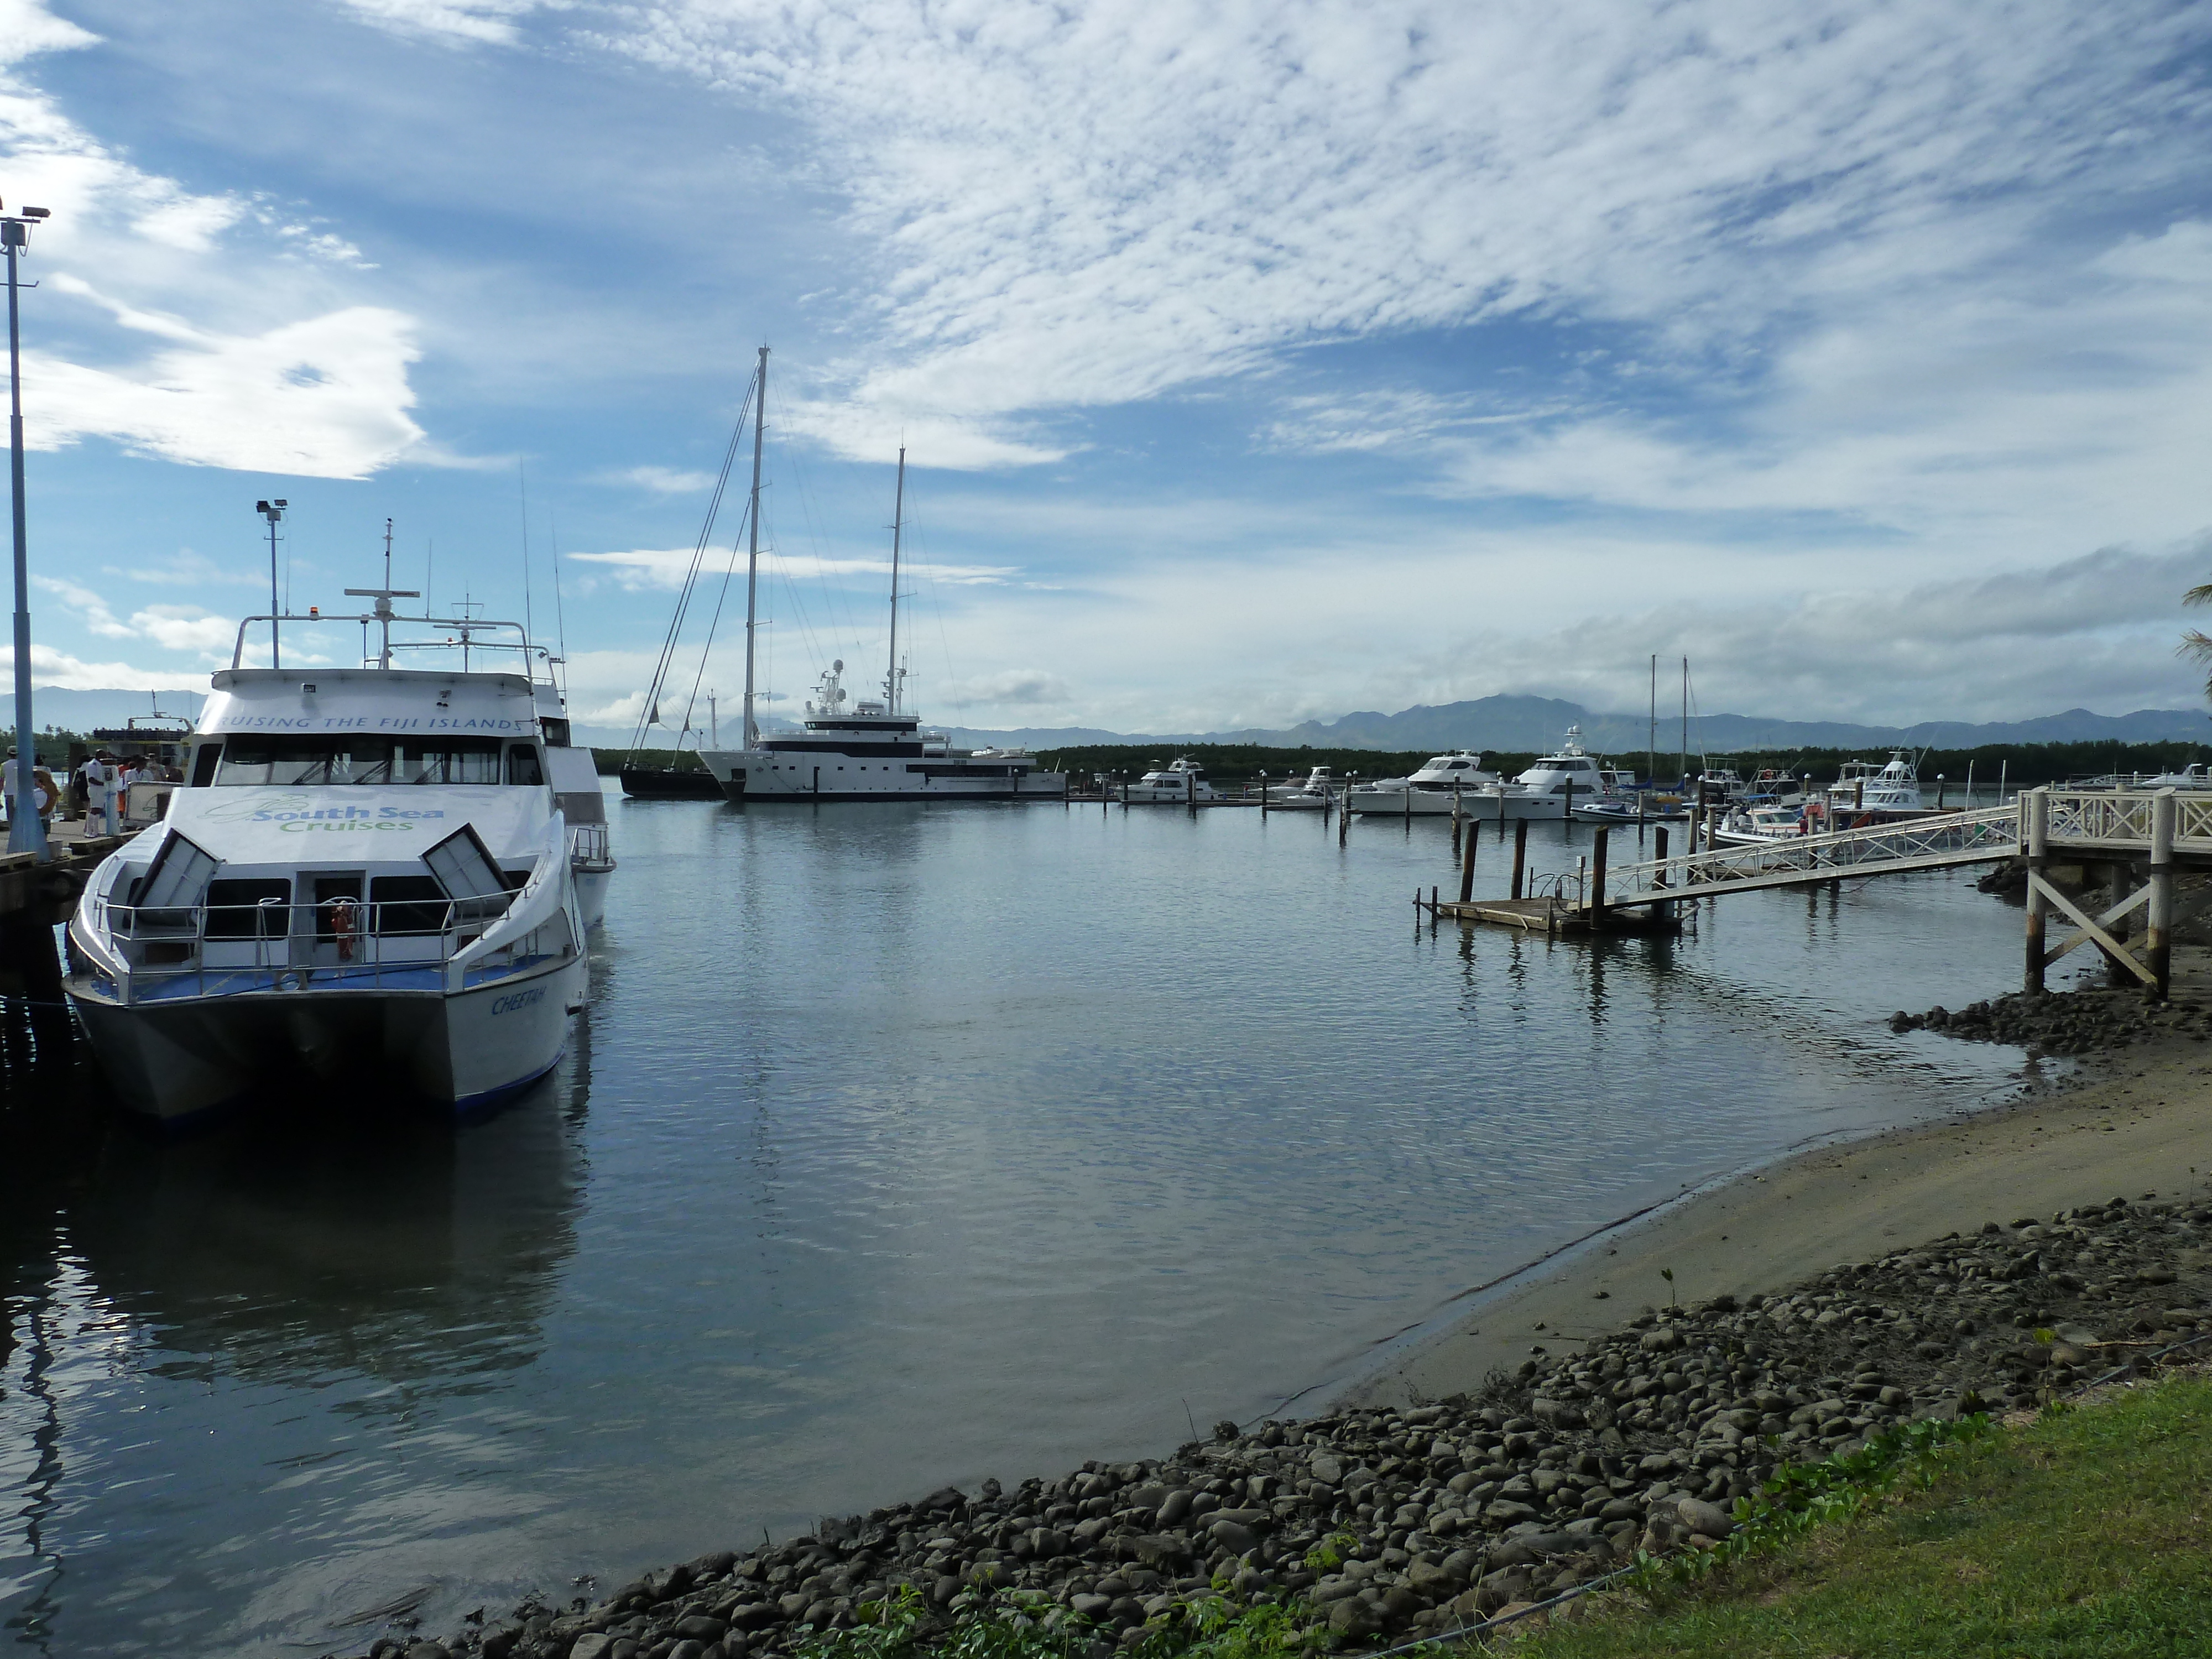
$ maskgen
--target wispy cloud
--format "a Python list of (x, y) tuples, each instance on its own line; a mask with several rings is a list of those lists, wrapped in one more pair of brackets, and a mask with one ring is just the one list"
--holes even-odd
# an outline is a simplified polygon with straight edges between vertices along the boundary
[[(356, 246), (335, 231), (287, 220), (234, 193), (197, 193), (173, 179), (143, 170), (74, 123), (54, 99), (22, 79), (24, 65), (38, 54), (92, 46), (97, 37), (53, 16), (39, 0), (0, 0), (0, 153), (8, 161), (9, 199), (50, 207), (55, 216), (32, 238), (62, 320), (100, 346), (46, 347), (26, 354), (26, 410), (29, 441), (45, 448), (106, 436), (140, 453), (185, 464), (339, 477), (365, 477), (420, 442), (407, 373), (416, 357), (413, 319), (388, 307), (359, 303), (327, 309), (327, 288), (312, 295), (292, 286), (281, 258), (207, 283), (205, 264), (234, 234), (263, 234), (270, 249), (322, 270), (371, 268)], [(153, 308), (134, 295), (155, 293), (254, 320), (251, 325), (202, 320)]]
[(237, 635), (237, 619), (218, 616), (194, 605), (155, 604), (135, 611), (127, 619), (118, 618), (104, 595), (64, 579), (33, 574), (33, 586), (54, 597), (75, 613), (88, 632), (106, 638), (146, 641), (163, 650), (195, 653), (205, 665), (227, 664)]
[(1517, 317), (1614, 321), (1642, 330), (1650, 355), (1678, 370), (1729, 380), (1757, 376), (1772, 330), (1796, 331), (1832, 296), (1990, 271), (2018, 258), (2062, 204), (2091, 210), (2103, 191), (2185, 178), (2195, 164), (2196, 83), (2160, 68), (2206, 36), (2208, 19), (2164, 5), (2008, 9), (2002, 25), (1964, 3), (1897, 8), (1718, 0), (1626, 9), (1607, 0), (1438, 10), (1421, 4), (1113, 8), (1033, 3), (918, 9), (891, 0), (784, 8), (757, 0), (647, 0), (585, 32), (612, 49), (791, 109), (811, 122), (878, 251), (874, 337), (848, 363), (841, 413), (809, 412), (810, 429), (850, 453), (871, 453), (899, 418), (964, 431), (977, 464), (1041, 459), (1066, 449), (1034, 416), (1152, 398), (1173, 386), (1253, 369), (1302, 344)]
[[(611, 571), (621, 585), (634, 589), (680, 589), (695, 555), (690, 548), (569, 553), (566, 558)], [(763, 568), (803, 580), (861, 574), (890, 575), (889, 559), (832, 558), (810, 555), (763, 551)], [(994, 586), (1004, 584), (1020, 574), (1018, 567), (962, 565), (902, 561), (901, 573), (956, 586)], [(732, 558), (726, 550), (709, 553), (703, 569), (716, 577)]]
[(634, 486), (659, 494), (674, 495), (696, 493), (711, 489), (717, 475), (704, 471), (676, 469), (657, 465), (642, 465), (599, 475), (602, 482)]
[(345, 8), (368, 22), (399, 33), (458, 43), (505, 44), (517, 38), (517, 21), (536, 11), (562, 9), (561, 0), (339, 0)]

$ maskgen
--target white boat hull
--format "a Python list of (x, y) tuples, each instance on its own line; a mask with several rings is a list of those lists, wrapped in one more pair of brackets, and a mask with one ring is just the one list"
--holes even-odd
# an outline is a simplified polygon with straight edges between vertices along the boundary
[(586, 866), (575, 868), (572, 876), (579, 908), (586, 931), (598, 928), (603, 921), (607, 892), (613, 872), (612, 867), (597, 868)]
[(506, 975), (451, 995), (426, 991), (275, 990), (121, 1005), (86, 975), (72, 976), (66, 988), (112, 1087), (127, 1108), (173, 1126), (233, 1103), (259, 1085), (295, 1069), (325, 1082), (399, 1089), (463, 1112), (494, 1104), (550, 1071), (565, 1050), (570, 1010), (582, 1001), (587, 969), (580, 954), (542, 971)]
[[(1455, 809), (1452, 792), (1417, 789), (1411, 790), (1354, 790), (1346, 796), (1347, 809), (1355, 815), (1401, 817), (1450, 816)], [(1480, 804), (1490, 803), (1489, 816), (1495, 816), (1494, 798), (1464, 790), (1458, 797), (1462, 817), (1476, 817)]]

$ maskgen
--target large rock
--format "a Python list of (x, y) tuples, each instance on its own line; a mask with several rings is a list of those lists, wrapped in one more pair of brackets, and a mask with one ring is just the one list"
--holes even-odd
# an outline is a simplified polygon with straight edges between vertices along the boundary
[(1735, 1523), (1729, 1515), (1717, 1505), (1695, 1498), (1686, 1498), (1676, 1500), (1673, 1507), (1685, 1526), (1693, 1534), (1711, 1539), (1725, 1539), (1735, 1530)]
[(1483, 1519), (1495, 1527), (1503, 1528), (1538, 1519), (1538, 1511), (1531, 1505), (1504, 1498), (1498, 1498), (1486, 1505), (1483, 1511)]

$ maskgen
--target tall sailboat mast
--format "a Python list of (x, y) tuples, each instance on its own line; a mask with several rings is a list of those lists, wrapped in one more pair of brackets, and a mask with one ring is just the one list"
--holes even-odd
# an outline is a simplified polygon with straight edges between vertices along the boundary
[(1656, 787), (1656, 653), (1650, 657), (1650, 698), (1647, 738), (1647, 770), (1645, 775), (1647, 786)]
[(755, 714), (755, 650), (761, 480), (765, 415), (765, 392), (769, 349), (765, 344), (758, 349), (755, 429), (756, 436), (749, 514), (749, 552), (746, 617), (744, 688), (743, 696), (744, 745), (748, 750), (757, 746), (758, 730)]
[(898, 712), (901, 676), (899, 672), (897, 654), (898, 587), (901, 542), (905, 447), (899, 449), (896, 489), (895, 499), (894, 538), (891, 566), (890, 654), (885, 685), (887, 710), (895, 716)]
[(1678, 792), (1686, 786), (1687, 778), (1686, 765), (1687, 704), (1688, 696), (1688, 676), (1687, 659), (1686, 655), (1682, 659), (1680, 750), (1678, 763)]

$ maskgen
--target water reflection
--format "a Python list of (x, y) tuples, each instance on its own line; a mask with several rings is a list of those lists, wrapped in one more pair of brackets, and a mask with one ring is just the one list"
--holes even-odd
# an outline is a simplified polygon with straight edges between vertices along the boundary
[[(90, 1089), (39, 1128), (11, 1121), (6, 1331), (0, 1341), (0, 1437), (15, 1521), (0, 1538), (0, 1607), (14, 1639), (38, 1652), (213, 1651), (259, 1626), (290, 1626), (342, 1593), (355, 1559), (389, 1540), (388, 1514), (362, 1513), (367, 1470), (406, 1446), (437, 1403), (475, 1396), (540, 1359), (559, 1273), (574, 1251), (583, 1174), (579, 1143), (590, 1073), (589, 1028), (581, 1021), (574, 1053), (555, 1073), (494, 1119), (464, 1124), (384, 1100), (273, 1098), (201, 1138), (167, 1145), (106, 1114)], [(448, 1450), (465, 1459), (466, 1435), (448, 1432)]]

